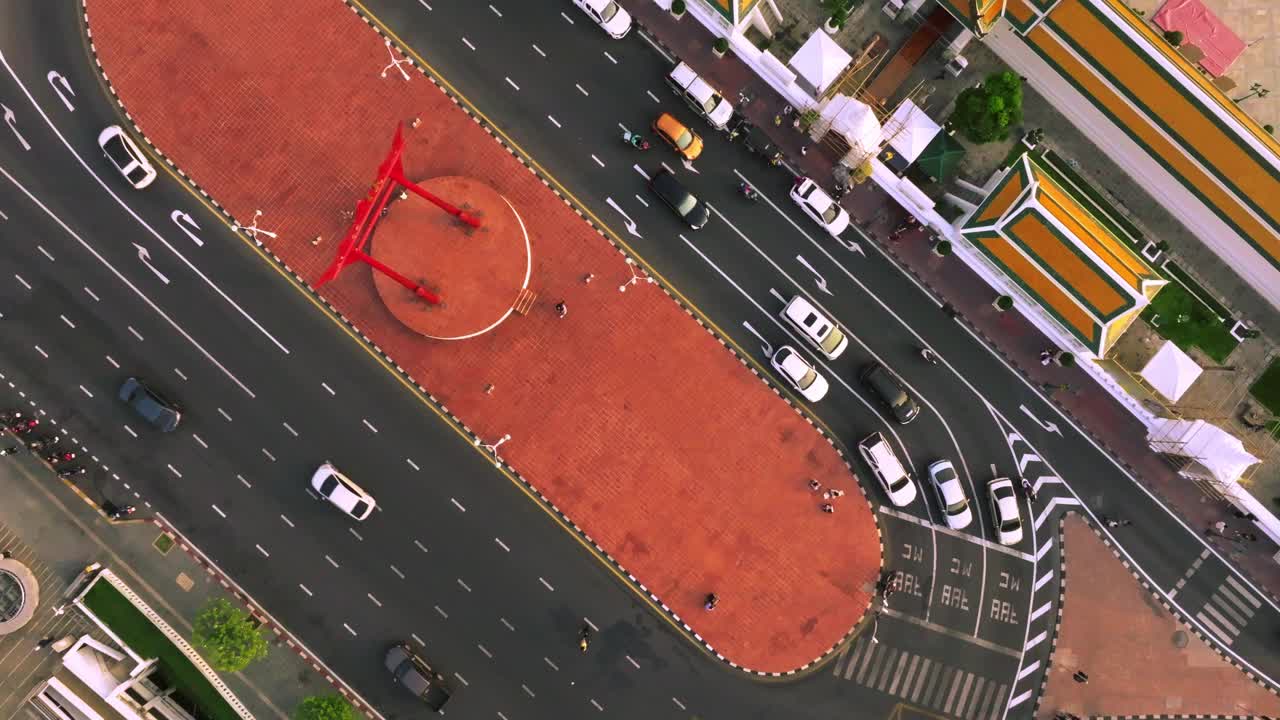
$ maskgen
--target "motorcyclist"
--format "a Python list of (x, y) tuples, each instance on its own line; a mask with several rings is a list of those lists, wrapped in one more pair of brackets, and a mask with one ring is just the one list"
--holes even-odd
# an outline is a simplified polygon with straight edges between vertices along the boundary
[(587, 651), (591, 637), (591, 627), (585, 624), (580, 631), (579, 642), (580, 651), (584, 653)]
[(926, 348), (921, 348), (920, 353), (923, 358), (930, 363), (935, 365), (938, 364), (939, 360), (938, 356), (930, 348), (924, 347)]
[(704, 609), (708, 611), (714, 610), (718, 604), (718, 596), (714, 593), (710, 593), (705, 597)]

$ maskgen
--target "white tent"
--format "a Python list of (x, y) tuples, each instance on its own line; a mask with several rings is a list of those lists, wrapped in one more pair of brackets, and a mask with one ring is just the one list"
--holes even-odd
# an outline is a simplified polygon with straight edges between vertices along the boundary
[(836, 95), (820, 110), (820, 119), (829, 126), (830, 130), (841, 134), (852, 148), (850, 154), (859, 162), (866, 157), (876, 155), (882, 135), (880, 123), (871, 107), (846, 95)]
[(1224, 430), (1203, 420), (1185, 420), (1162, 418), (1149, 428), (1148, 439), (1149, 446), (1157, 452), (1183, 457), (1190, 462), (1178, 472), (1183, 476), (1211, 480), (1223, 484), (1235, 483), (1249, 467), (1260, 460), (1245, 450), (1241, 441)]
[(797, 72), (797, 84), (810, 95), (819, 96), (834, 82), (842, 71), (852, 62), (852, 58), (825, 32), (818, 28), (787, 63)]
[(883, 136), (888, 138), (889, 146), (900, 155), (908, 164), (915, 161), (940, 131), (940, 126), (920, 108), (910, 100), (905, 100), (896, 109), (884, 125)]
[(1148, 362), (1140, 373), (1141, 377), (1159, 393), (1171, 402), (1177, 402), (1186, 391), (1192, 386), (1203, 370), (1198, 364), (1171, 341), (1166, 341), (1153, 357)]

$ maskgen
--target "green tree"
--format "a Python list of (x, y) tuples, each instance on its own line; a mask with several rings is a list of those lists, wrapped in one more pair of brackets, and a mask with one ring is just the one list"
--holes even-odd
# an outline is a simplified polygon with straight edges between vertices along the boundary
[(1184, 35), (1181, 31), (1174, 30), (1170, 31), (1165, 31), (1163, 34), (1165, 40), (1171, 45), (1176, 48), (1182, 44), (1184, 40)]
[(1006, 71), (989, 75), (982, 84), (962, 91), (957, 100), (950, 122), (970, 141), (981, 144), (1009, 138), (1009, 127), (1022, 121), (1022, 79), (1014, 72)]
[(225, 599), (219, 599), (209, 603), (194, 620), (193, 643), (199, 649), (214, 668), (223, 672), (238, 672), (254, 661), (266, 655), (268, 651), (268, 643), (249, 615)]
[(303, 699), (293, 713), (294, 720), (356, 720), (356, 713), (350, 703), (338, 694), (327, 694), (329, 695), (310, 696)]

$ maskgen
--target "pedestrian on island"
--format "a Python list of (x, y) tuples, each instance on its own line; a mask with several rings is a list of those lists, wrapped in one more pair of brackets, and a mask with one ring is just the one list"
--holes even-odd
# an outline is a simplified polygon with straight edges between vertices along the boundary
[(834, 506), (830, 503), (826, 503), (821, 506), (821, 510), (825, 513), (829, 514), (834, 513)]
[(1077, 683), (1086, 684), (1089, 682), (1089, 678), (1088, 674), (1083, 671), (1078, 670), (1073, 674), (1073, 678)]
[(820, 482), (815, 479), (809, 479), (809, 488), (815, 492), (819, 491), (822, 487)]
[(564, 318), (567, 314), (567, 307), (565, 302), (561, 301), (554, 306), (557, 314), (559, 318)]
[(1218, 521), (1211, 524), (1206, 533), (1211, 535), (1216, 534), (1225, 537), (1226, 525), (1225, 521)]

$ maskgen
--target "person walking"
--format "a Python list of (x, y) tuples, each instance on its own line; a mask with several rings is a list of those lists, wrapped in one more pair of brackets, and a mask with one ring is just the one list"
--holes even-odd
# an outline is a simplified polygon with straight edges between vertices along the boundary
[(821, 483), (815, 479), (810, 479), (808, 484), (810, 489), (815, 492), (820, 491), (822, 487)]
[(1216, 534), (1225, 538), (1226, 524), (1224, 521), (1218, 521), (1211, 524), (1205, 534), (1212, 535)]
[(821, 510), (825, 513), (830, 514), (834, 513), (834, 506), (830, 502), (825, 503), (821, 506)]
[(1040, 361), (1043, 366), (1047, 366), (1052, 363), (1053, 354), (1050, 350), (1045, 350), (1040, 353)]
[(567, 307), (565, 302), (561, 301), (554, 306), (557, 314), (559, 318), (564, 318), (567, 314)]

